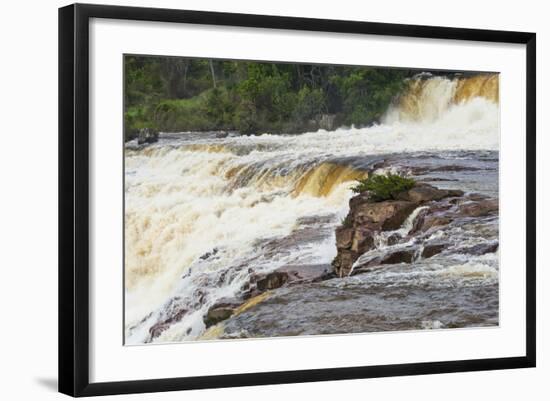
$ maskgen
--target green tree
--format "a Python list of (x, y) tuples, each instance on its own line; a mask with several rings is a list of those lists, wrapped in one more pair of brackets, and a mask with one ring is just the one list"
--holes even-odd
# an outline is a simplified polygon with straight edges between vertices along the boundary
[(352, 124), (362, 126), (378, 122), (392, 101), (404, 89), (404, 79), (414, 73), (406, 70), (309, 64), (274, 63), (171, 57), (126, 56), (124, 60), (124, 118), (126, 139), (134, 138), (140, 128), (149, 128), (168, 131), (206, 130), (219, 129), (228, 130), (235, 129), (245, 134), (268, 132), (278, 133), (282, 132), (295, 133), (316, 128), (323, 114), (332, 114), (337, 123)]
[(333, 82), (338, 86), (342, 99), (343, 111), (345, 115), (345, 122), (349, 124), (362, 125), (366, 125), (378, 122), (392, 101), (400, 92), (404, 86), (404, 79), (408, 74), (402, 70), (359, 67), (353, 67), (349, 74), (333, 77)]

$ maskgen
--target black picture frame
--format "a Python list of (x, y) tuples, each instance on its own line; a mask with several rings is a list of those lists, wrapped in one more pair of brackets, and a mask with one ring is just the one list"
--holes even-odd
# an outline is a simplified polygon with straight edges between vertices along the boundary
[[(98, 5), (74, 4), (59, 9), (59, 311), (59, 391), (72, 396), (87, 396), (227, 387), (412, 375), (534, 367), (536, 362), (536, 295), (535, 291), (536, 269), (536, 182), (535, 178), (536, 154), (536, 37), (534, 33), (424, 26), (333, 20), (195, 11)], [(279, 29), (476, 41), (522, 44), (526, 46), (526, 190), (526, 319), (526, 347), (524, 356), (489, 359), (461, 360), (374, 366), (359, 366), (340, 368), (270, 372), (112, 382), (90, 383), (89, 376), (89, 193), (89, 52), (89, 23), (91, 18), (98, 18)]]

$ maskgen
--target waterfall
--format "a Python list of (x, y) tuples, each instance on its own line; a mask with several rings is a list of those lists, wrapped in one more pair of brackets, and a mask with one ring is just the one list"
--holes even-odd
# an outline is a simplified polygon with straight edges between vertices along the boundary
[[(451, 79), (443, 77), (435, 77), (429, 78), (421, 77), (409, 80), (407, 88), (390, 109), (384, 119), (385, 123), (406, 122), (432, 122), (442, 118), (454, 110), (468, 107), (471, 100), (478, 99), (475, 103), (476, 107), (469, 107), (473, 110), (481, 108), (483, 103), (489, 107), (498, 103), (499, 87), (498, 75), (492, 74), (487, 74), (464, 78), (457, 78)], [(463, 125), (470, 120), (462, 120)]]
[(144, 147), (127, 146), (125, 153), (125, 341), (129, 344), (150, 341), (149, 327), (175, 311), (187, 311), (186, 315), (166, 329), (157, 340), (174, 341), (197, 338), (205, 331), (201, 316), (216, 300), (237, 295), (252, 274), (270, 271), (287, 264), (329, 263), (335, 254), (333, 234), (329, 234), (319, 241), (298, 241), (266, 255), (266, 244), (270, 239), (287, 237), (300, 228), (303, 220), (324, 217), (316, 229), (333, 231), (347, 211), (351, 182), (366, 177), (378, 155), (400, 152), (463, 150), (499, 150), (498, 75), (481, 75), (476, 77), (451, 79), (438, 77), (412, 79), (404, 92), (389, 109), (381, 124), (360, 128), (355, 127), (290, 135), (231, 136), (219, 138), (212, 134), (161, 134), (159, 143)]

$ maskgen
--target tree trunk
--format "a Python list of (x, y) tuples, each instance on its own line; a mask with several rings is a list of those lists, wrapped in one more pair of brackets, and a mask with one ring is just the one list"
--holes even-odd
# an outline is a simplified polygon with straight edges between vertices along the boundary
[(187, 96), (187, 74), (189, 66), (189, 61), (187, 60), (184, 67), (183, 82), (183, 95), (184, 97)]
[(212, 60), (209, 60), (209, 64), (211, 72), (213, 84), (213, 87), (216, 88), (216, 80), (214, 67), (213, 62)]

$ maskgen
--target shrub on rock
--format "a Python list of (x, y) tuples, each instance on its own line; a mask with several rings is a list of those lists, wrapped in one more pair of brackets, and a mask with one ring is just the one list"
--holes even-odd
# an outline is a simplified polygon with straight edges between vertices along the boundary
[(384, 175), (373, 175), (365, 179), (357, 180), (358, 184), (351, 188), (354, 193), (360, 193), (368, 191), (370, 197), (373, 201), (396, 200), (398, 194), (413, 188), (416, 183), (414, 179), (403, 177), (397, 174), (390, 174)]

